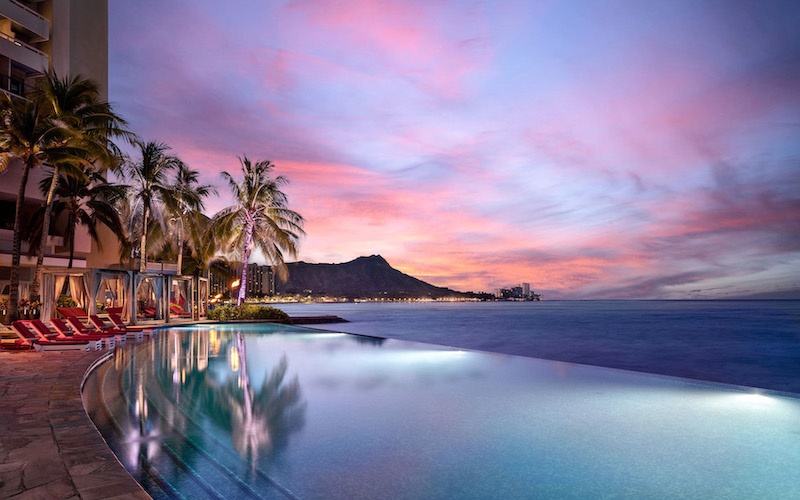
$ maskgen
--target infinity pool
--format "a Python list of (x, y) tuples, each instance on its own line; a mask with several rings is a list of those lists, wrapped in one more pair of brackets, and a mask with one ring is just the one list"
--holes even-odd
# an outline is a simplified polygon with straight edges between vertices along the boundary
[(735, 387), (573, 364), (268, 324), (227, 324), (162, 329), (157, 340), (120, 350), (88, 378), (83, 396), (90, 415), (124, 466), (154, 498), (580, 498), (800, 498), (800, 398)]

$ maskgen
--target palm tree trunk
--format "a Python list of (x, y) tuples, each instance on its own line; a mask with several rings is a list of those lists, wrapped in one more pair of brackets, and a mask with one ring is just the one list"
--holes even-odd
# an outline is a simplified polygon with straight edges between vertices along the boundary
[(46, 247), (49, 230), (53, 204), (54, 195), (58, 185), (60, 174), (58, 166), (54, 165), (53, 170), (53, 174), (47, 196), (45, 202), (45, 210), (43, 222), (41, 239), (37, 255), (37, 259), (33, 282), (31, 286), (29, 295), (31, 299), (35, 298), (39, 296), (39, 286), (42, 270), (44, 254)]
[(146, 272), (146, 238), (147, 226), (148, 210), (147, 206), (143, 207), (143, 211), (142, 230), (140, 244), (140, 265), (139, 272), (143, 274)]
[(249, 261), (249, 256), (251, 251), (251, 247), (253, 228), (249, 223), (246, 229), (246, 234), (243, 252), (243, 267), (240, 282), (240, 288), (238, 293), (237, 306), (239, 306), (243, 303), (246, 296), (247, 282), (247, 268)]
[(178, 228), (178, 242), (177, 265), (177, 274), (182, 276), (182, 267), (183, 235), (183, 221), (184, 220), (180, 219), (180, 224)]
[(77, 222), (77, 217), (73, 213), (70, 217), (68, 228), (69, 246), (69, 257), (68, 268), (72, 269), (73, 263), (74, 254), (75, 238), (75, 233)]
[(26, 187), (30, 170), (34, 164), (36, 158), (28, 157), (24, 163), (22, 176), (20, 182), (16, 204), (16, 209), (13, 233), (12, 248), (12, 264), (10, 276), (9, 305), (9, 320), (14, 321), (18, 320), (19, 285), (19, 280), (21, 253), (21, 231), (22, 213), (24, 205)]

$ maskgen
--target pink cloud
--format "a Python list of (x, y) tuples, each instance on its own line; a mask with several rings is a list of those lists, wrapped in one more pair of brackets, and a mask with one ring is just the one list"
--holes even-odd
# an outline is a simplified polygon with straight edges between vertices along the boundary
[[(447, 98), (462, 98), (467, 92), (465, 78), (486, 62), (486, 46), (481, 40), (486, 32), (480, 25), (480, 11), (469, 8), (453, 8), (445, 4), (437, 5), (387, 1), (356, 1), (344, 3), (339, 2), (298, 0), (289, 4), (285, 10), (287, 26), (280, 34), (293, 45), (303, 46), (310, 52), (340, 61), (342, 65), (370, 74), (366, 69), (380, 63), (382, 74), (404, 78), (426, 91)], [(302, 26), (305, 30), (296, 30), (296, 26)]]
[[(621, 297), (662, 296), (727, 286), (721, 280), (773, 271), (798, 260), (796, 144), (792, 127), (800, 108), (798, 47), (784, 17), (772, 17), (768, 31), (754, 21), (751, 7), (644, 8), (632, 2), (625, 19), (609, 17), (604, 9), (589, 5), (566, 8), (562, 2), (483, 4), (375, 1), (303, 1), (258, 4), (231, 1), (222, 12), (214, 2), (141, 2), (116, 4), (112, 10), (112, 98), (143, 137), (165, 141), (209, 182), (218, 183), (220, 170), (238, 171), (237, 154), (272, 160), (289, 179), (290, 205), (308, 219), (300, 258), (317, 262), (339, 262), (379, 252), (401, 270), (439, 285), (480, 291), (526, 281), (554, 297)], [(211, 213), (230, 203), (223, 189), (219, 197), (206, 202)]]

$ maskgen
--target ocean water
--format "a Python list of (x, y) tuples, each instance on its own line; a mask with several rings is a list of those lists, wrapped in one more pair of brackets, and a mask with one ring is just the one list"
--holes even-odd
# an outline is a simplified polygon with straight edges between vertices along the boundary
[(631, 370), (781, 391), (800, 393), (800, 301), (545, 301), (539, 302), (279, 304), (279, 308), (294, 316), (337, 315), (350, 322), (318, 326), (326, 329), (372, 336), (401, 339), (485, 351)]

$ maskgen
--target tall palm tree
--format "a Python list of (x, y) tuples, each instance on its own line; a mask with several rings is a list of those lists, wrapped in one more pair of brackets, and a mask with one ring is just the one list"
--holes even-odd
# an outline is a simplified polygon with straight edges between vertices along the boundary
[(240, 184), (231, 174), (225, 171), (221, 174), (227, 182), (235, 198), (235, 204), (220, 211), (214, 218), (214, 234), (223, 241), (236, 248), (243, 264), (237, 305), (241, 305), (246, 296), (247, 282), (247, 268), (251, 252), (255, 248), (259, 249), (270, 262), (276, 266), (280, 278), (285, 279), (287, 274), (283, 253), (288, 253), (291, 257), (296, 257), (300, 237), (305, 234), (302, 228), (304, 220), (300, 214), (287, 208), (288, 201), (286, 196), (280, 189), (289, 182), (284, 176), (271, 177), (274, 166), (270, 161), (259, 161), (254, 164), (245, 156), (239, 158), (243, 178)]
[(189, 231), (186, 238), (187, 250), (183, 266), (186, 273), (198, 277), (210, 269), (217, 270), (226, 269), (229, 264), (227, 258), (223, 255), (221, 242), (213, 234), (212, 220), (201, 212), (193, 212), (189, 214), (191, 221), (187, 226)]
[(139, 149), (139, 156), (138, 160), (127, 159), (123, 164), (123, 175), (127, 182), (131, 182), (131, 189), (129, 193), (133, 202), (133, 213), (139, 220), (139, 241), (140, 273), (146, 272), (148, 226), (150, 218), (163, 227), (164, 206), (165, 202), (174, 192), (169, 177), (172, 172), (182, 166), (183, 162), (176, 156), (169, 154), (171, 148), (163, 143), (153, 141), (145, 142), (137, 140), (135, 144)]
[(12, 262), (10, 279), (9, 306), (9, 316), (12, 321), (18, 319), (19, 281), (22, 221), (26, 189), (30, 170), (46, 164), (56, 164), (85, 163), (72, 132), (54, 121), (50, 107), (46, 103), (33, 99), (29, 100), (15, 99), (4, 93), (0, 93), (0, 174), (13, 165), (21, 165), (22, 172), (17, 196), (12, 245)]
[[(40, 102), (49, 107), (54, 123), (72, 132), (72, 139), (81, 157), (99, 171), (103, 171), (109, 168), (117, 168), (121, 152), (111, 139), (121, 137), (132, 140), (133, 134), (124, 129), (126, 123), (119, 115), (115, 114), (110, 104), (102, 100), (99, 87), (94, 81), (76, 76), (72, 78), (60, 78), (52, 68), (38, 83), (36, 89), (30, 98)], [(53, 169), (44, 204), (45, 212), (34, 277), (30, 293), (32, 297), (38, 295), (38, 288), (54, 198), (61, 177), (85, 178), (86, 168), (77, 168), (69, 163), (57, 162), (52, 164)]]
[[(98, 233), (99, 224), (105, 225), (121, 240), (125, 239), (125, 234), (118, 205), (125, 197), (127, 190), (126, 186), (108, 183), (102, 175), (87, 168), (82, 177), (72, 176), (62, 176), (57, 185), (52, 211), (55, 216), (66, 214), (67, 221), (65, 239), (69, 249), (69, 259), (68, 268), (72, 268), (74, 258), (75, 232), (78, 225), (86, 227), (87, 233), (102, 251), (102, 241)], [(44, 193), (51, 187), (51, 179), (45, 178), (40, 183), (40, 188)], [(47, 217), (46, 208), (42, 207), (38, 212), (39, 218)], [(38, 231), (43, 231), (44, 227), (43, 223), (38, 226)]]
[(200, 185), (198, 181), (199, 172), (191, 169), (184, 164), (180, 164), (176, 172), (175, 181), (172, 185), (173, 192), (171, 196), (166, 199), (166, 208), (171, 216), (169, 221), (174, 222), (177, 233), (177, 272), (182, 275), (184, 237), (186, 226), (193, 223), (195, 219), (191, 214), (202, 212), (204, 208), (203, 198), (212, 193), (217, 193), (216, 189), (210, 185)]

